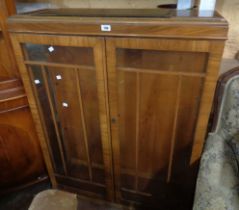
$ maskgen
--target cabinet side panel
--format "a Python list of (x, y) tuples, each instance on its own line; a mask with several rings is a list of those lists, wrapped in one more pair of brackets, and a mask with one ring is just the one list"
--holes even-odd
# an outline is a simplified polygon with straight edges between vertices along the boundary
[(207, 127), (210, 113), (212, 105), (213, 99), (214, 94), (216, 86), (216, 82), (218, 78), (220, 64), (224, 48), (225, 42), (223, 41), (211, 41), (210, 43), (209, 54), (208, 62), (206, 67), (207, 69), (207, 73), (203, 89), (201, 102), (200, 107), (199, 115), (195, 132), (193, 149), (192, 151), (190, 164), (193, 166), (199, 162), (203, 148), (204, 142), (206, 135)]

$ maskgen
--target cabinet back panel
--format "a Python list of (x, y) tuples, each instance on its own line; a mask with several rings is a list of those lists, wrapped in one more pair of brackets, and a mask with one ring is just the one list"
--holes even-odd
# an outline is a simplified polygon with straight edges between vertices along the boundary
[[(49, 76), (49, 82), (51, 85), (53, 95), (52, 96), (56, 106), (56, 114), (59, 118), (59, 122), (62, 130), (63, 137), (66, 150), (66, 155), (67, 161), (71, 162), (71, 159), (78, 159), (83, 161), (87, 161), (87, 157), (86, 152), (84, 140), (83, 129), (82, 121), (80, 120), (82, 116), (81, 117), (80, 103), (77, 96), (78, 92), (77, 91), (77, 82), (75, 73), (74, 69), (47, 67), (48, 72)], [(59, 75), (63, 78), (61, 80), (57, 80), (55, 76)], [(76, 144), (78, 140), (81, 144)], [(64, 105), (68, 107), (64, 107), (63, 103), (67, 103)]]
[[(137, 87), (136, 89), (137, 80), (134, 72), (128, 72), (118, 71), (118, 82), (117, 80), (118, 87), (119, 117), (119, 124), (122, 126), (119, 126), (119, 133), (121, 141), (121, 148), (122, 154), (121, 159), (122, 157), (121, 166), (126, 170), (134, 170), (135, 166), (135, 160), (136, 150), (135, 146), (136, 130), (136, 110), (135, 112), (136, 105), (136, 101)], [(127, 161), (124, 160), (124, 156), (125, 157)]]
[(121, 178), (122, 182), (122, 186), (127, 188), (134, 189), (135, 183), (135, 177), (130, 176), (126, 175), (131, 172), (131, 174), (135, 172), (136, 161), (135, 156), (136, 158), (136, 146), (135, 142), (136, 136), (136, 114), (135, 110), (136, 106), (136, 101), (137, 87), (136, 89), (137, 80), (134, 72), (128, 72), (118, 71), (118, 79), (117, 83), (118, 87), (119, 119), (119, 137), (121, 141), (120, 147), (121, 155), (121, 163), (122, 173)]
[(79, 74), (79, 80), (81, 88), (82, 99), (84, 112), (85, 122), (86, 120), (87, 134), (88, 140), (91, 160), (93, 164), (101, 164), (103, 168), (102, 150), (100, 127), (99, 117), (98, 98), (97, 91), (96, 76), (95, 71), (84, 69), (80, 69), (78, 70)]
[(148, 70), (169, 71), (178, 72), (205, 73), (206, 68), (205, 67), (208, 55), (206, 53), (196, 52), (178, 52), (162, 51), (152, 50), (130, 49), (117, 49), (117, 66), (123, 68), (132, 68)]
[(118, 85), (119, 123), (120, 159), (121, 187), (125, 190), (133, 190), (136, 194), (145, 193), (154, 194), (155, 188), (166, 188), (170, 183), (174, 183), (171, 187), (176, 189), (175, 183), (184, 183), (190, 168), (190, 157), (192, 149), (194, 136), (193, 135), (195, 129), (203, 83), (203, 79), (196, 77), (190, 77), (141, 73), (137, 73), (118, 71)]
[(180, 98), (178, 112), (177, 126), (175, 132), (175, 138), (174, 153), (172, 159), (172, 164), (171, 181), (178, 183), (182, 183), (182, 181), (187, 181), (193, 183), (193, 181), (189, 181), (192, 177), (185, 178), (186, 175), (190, 176), (190, 158), (192, 150), (194, 136), (195, 130), (195, 126), (198, 115), (200, 103), (204, 82), (203, 78), (193, 77), (181, 77), (181, 84)]
[[(46, 67), (47, 69), (49, 81), (49, 85), (52, 90), (52, 100), (56, 106), (55, 110), (56, 114), (55, 114), (59, 121), (58, 124), (60, 132), (62, 135), (62, 141), (64, 146), (65, 152), (65, 156), (68, 167), (68, 173), (75, 177), (79, 176), (84, 179), (89, 179), (89, 174), (87, 174), (87, 167), (82, 165), (81, 162), (77, 163), (77, 161), (87, 162), (87, 150), (86, 145), (84, 141), (84, 134), (82, 122), (82, 117), (80, 105), (80, 102), (77, 96), (78, 95), (77, 88), (77, 78), (76, 73), (74, 69), (62, 68), (50, 67)], [(57, 81), (56, 77), (57, 75), (62, 77), (62, 79)], [(80, 173), (80, 171), (84, 172), (86, 173)], [(77, 166), (78, 166), (79, 164), (79, 170)]]
[(143, 173), (147, 174), (153, 177), (158, 171), (162, 172), (158, 178), (165, 180), (167, 179), (167, 170), (169, 162), (170, 152), (170, 148), (174, 123), (175, 113), (175, 105), (177, 101), (177, 90), (179, 82), (179, 78), (176, 76), (167, 76), (148, 74), (140, 74), (139, 79), (139, 114), (139, 121), (137, 126), (139, 127), (139, 136), (138, 140), (140, 145), (138, 149), (138, 171), (139, 175)]
[(31, 67), (29, 64), (28, 69), (28, 73), (31, 80), (32, 81), (39, 81), (40, 83), (32, 86), (34, 90), (35, 96), (39, 106), (41, 109), (41, 115), (44, 116), (42, 120), (45, 126), (44, 127), (46, 131), (48, 139), (48, 143), (51, 153), (51, 157), (53, 160), (54, 169), (56, 173), (60, 174), (64, 174), (64, 171), (62, 165), (62, 161), (58, 143), (57, 140), (57, 136), (55, 131), (54, 130), (54, 126), (51, 113), (50, 106), (47, 96), (47, 92), (45, 86), (41, 67), (36, 65), (32, 65)]

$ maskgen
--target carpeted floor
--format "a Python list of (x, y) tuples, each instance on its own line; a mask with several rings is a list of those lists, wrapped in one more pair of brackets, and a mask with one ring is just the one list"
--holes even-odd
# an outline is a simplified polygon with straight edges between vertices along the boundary
[(90, 198), (63, 191), (54, 189), (49, 189), (51, 190), (45, 190), (36, 195), (31, 204), (29, 210), (83, 210), (129, 210), (129, 208), (119, 205), (111, 203), (101, 200)]
[(25, 189), (17, 192), (5, 195), (0, 197), (0, 210), (28, 210), (29, 207), (35, 195), (44, 190), (50, 189), (50, 187), (51, 187), (49, 183), (41, 183)]
[(85, 209), (94, 210), (129, 210), (134, 208), (130, 208), (124, 207), (119, 205), (106, 202), (103, 201), (90, 199), (79, 196), (78, 197), (77, 210), (87, 210)]
[(76, 196), (78, 195), (56, 190), (49, 190), (51, 187), (49, 183), (42, 183), (44, 184), (39, 184), (17, 192), (6, 195), (0, 197), (0, 210), (29, 210), (27, 209), (34, 210), (66, 210), (64, 209), (71, 210), (129, 210), (129, 208), (123, 207), (116, 204), (112, 204), (110, 203), (81, 196)]

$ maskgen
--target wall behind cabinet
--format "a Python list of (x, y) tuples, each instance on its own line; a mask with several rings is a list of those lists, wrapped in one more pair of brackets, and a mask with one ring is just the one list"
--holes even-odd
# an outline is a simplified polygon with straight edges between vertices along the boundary
[(117, 1), (107, 0), (63, 0), (50, 0), (51, 3), (66, 7), (74, 7), (76, 6), (79, 7), (94, 8), (98, 7), (96, 8), (155, 8), (157, 5), (162, 4), (175, 3), (178, 1), (176, 0), (119, 0)]

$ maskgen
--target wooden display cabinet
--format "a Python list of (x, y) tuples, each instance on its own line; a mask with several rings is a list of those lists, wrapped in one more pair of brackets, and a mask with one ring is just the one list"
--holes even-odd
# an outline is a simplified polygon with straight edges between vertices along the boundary
[(183, 11), (153, 9), (147, 10), (63, 10), (59, 9), (40, 11), (10, 18), (8, 25), (18, 62), (44, 152), (52, 182), (55, 187), (123, 203), (134, 203), (140, 205), (155, 206), (159, 209), (190, 209), (198, 166), (206, 132), (208, 120), (220, 63), (228, 28), (227, 22), (217, 13), (207, 18), (198, 16), (197, 10)]

